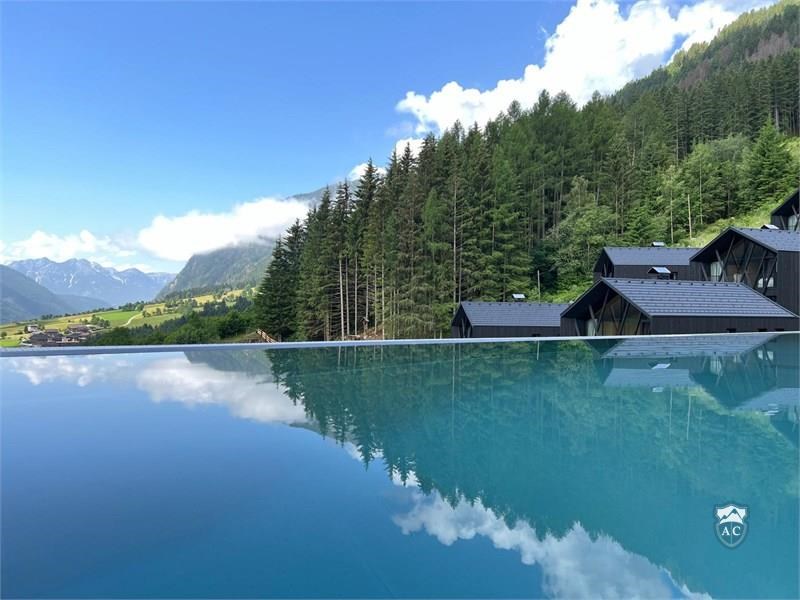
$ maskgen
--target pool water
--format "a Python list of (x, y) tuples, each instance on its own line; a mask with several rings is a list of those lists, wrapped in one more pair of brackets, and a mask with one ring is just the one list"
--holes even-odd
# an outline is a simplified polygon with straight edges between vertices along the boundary
[[(657, 339), (341, 347), (305, 349), (188, 350), (184, 352), (1, 358), (2, 372), (2, 594), (3, 598), (511, 597), (798, 597), (799, 336), (761, 334)], [(728, 502), (748, 507), (746, 539), (733, 550), (717, 540), (714, 507)]]

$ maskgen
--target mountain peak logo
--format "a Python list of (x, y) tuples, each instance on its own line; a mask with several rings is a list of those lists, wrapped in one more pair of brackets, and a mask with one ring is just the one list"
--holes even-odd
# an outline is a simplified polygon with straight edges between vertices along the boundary
[(715, 527), (715, 532), (720, 542), (728, 548), (735, 548), (743, 542), (748, 532), (748, 525), (746, 521), (749, 514), (748, 506), (746, 506), (730, 503), (728, 504), (715, 506), (714, 515), (716, 520)]

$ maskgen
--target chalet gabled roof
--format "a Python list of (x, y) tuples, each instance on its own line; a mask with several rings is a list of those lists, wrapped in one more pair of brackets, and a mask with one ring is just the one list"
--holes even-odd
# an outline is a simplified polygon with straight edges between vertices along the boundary
[(793, 214), (800, 213), (800, 187), (788, 195), (786, 199), (775, 209), (772, 211), (771, 215), (789, 216)]
[[(690, 258), (700, 249), (696, 248), (647, 247), (604, 247), (603, 251), (614, 265), (639, 266), (674, 266), (689, 265)], [(599, 269), (597, 264), (595, 270)]]
[(465, 301), (460, 304), (470, 322), (474, 326), (515, 326), (538, 327), (560, 327), (560, 314), (569, 304), (518, 302), (491, 302)]
[(797, 388), (782, 387), (769, 390), (756, 397), (751, 399), (737, 407), (736, 410), (776, 411), (781, 408), (796, 406), (800, 403), (800, 390)]
[(800, 231), (791, 231), (779, 229), (769, 229), (731, 227), (724, 231), (693, 256), (692, 261), (701, 260), (705, 256), (715, 260), (715, 255), (712, 251), (721, 247), (727, 249), (731, 236), (739, 236), (744, 237), (774, 252), (800, 252)]
[(604, 381), (604, 386), (615, 387), (625, 387), (646, 388), (650, 389), (658, 387), (675, 388), (690, 388), (698, 386), (691, 378), (688, 369), (675, 368), (670, 365), (665, 368), (648, 368), (650, 369), (617, 367), (612, 368)]
[(800, 231), (791, 231), (779, 229), (743, 228), (732, 228), (738, 233), (773, 251), (781, 251), (800, 252)]
[(569, 318), (579, 318), (586, 306), (598, 297), (607, 286), (649, 317), (666, 316), (688, 316), (773, 317), (795, 317), (797, 316), (743, 283), (644, 279), (602, 278), (564, 312), (562, 316)]

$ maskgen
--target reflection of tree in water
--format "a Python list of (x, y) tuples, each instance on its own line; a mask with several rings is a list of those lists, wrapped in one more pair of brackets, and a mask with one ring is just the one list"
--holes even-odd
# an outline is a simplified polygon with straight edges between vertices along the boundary
[[(729, 410), (701, 387), (617, 388), (604, 385), (604, 372), (596, 353), (583, 343), (479, 344), (475, 345), (354, 347), (268, 351), (274, 375), (317, 423), (322, 433), (355, 444), (366, 464), (381, 453), (387, 470), (405, 477), (413, 472), (425, 494), (435, 489), (454, 507), (460, 499), (478, 500), (511, 525), (522, 519), (541, 532), (564, 535), (577, 520), (592, 534), (607, 533), (628, 549), (664, 566), (692, 589), (706, 590), (715, 595), (756, 596), (768, 580), (787, 596), (797, 595), (798, 462), (796, 449), (761, 414)], [(751, 506), (751, 537), (738, 552), (724, 555), (711, 530), (713, 505), (734, 499)], [(710, 568), (713, 561), (724, 559), (725, 568)], [(746, 369), (764, 365), (743, 361)]]

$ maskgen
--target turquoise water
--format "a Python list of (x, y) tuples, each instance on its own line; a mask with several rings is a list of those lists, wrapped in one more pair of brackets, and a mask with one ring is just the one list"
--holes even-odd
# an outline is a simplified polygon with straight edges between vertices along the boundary
[[(798, 337), (766, 335), (585, 342), (544, 342), (258, 350), (189, 350), (179, 353), (2, 358), (2, 596), (31, 598), (478, 597), (798, 597)], [(723, 546), (715, 535), (714, 506), (732, 502), (749, 507), (747, 539), (734, 550)]]

